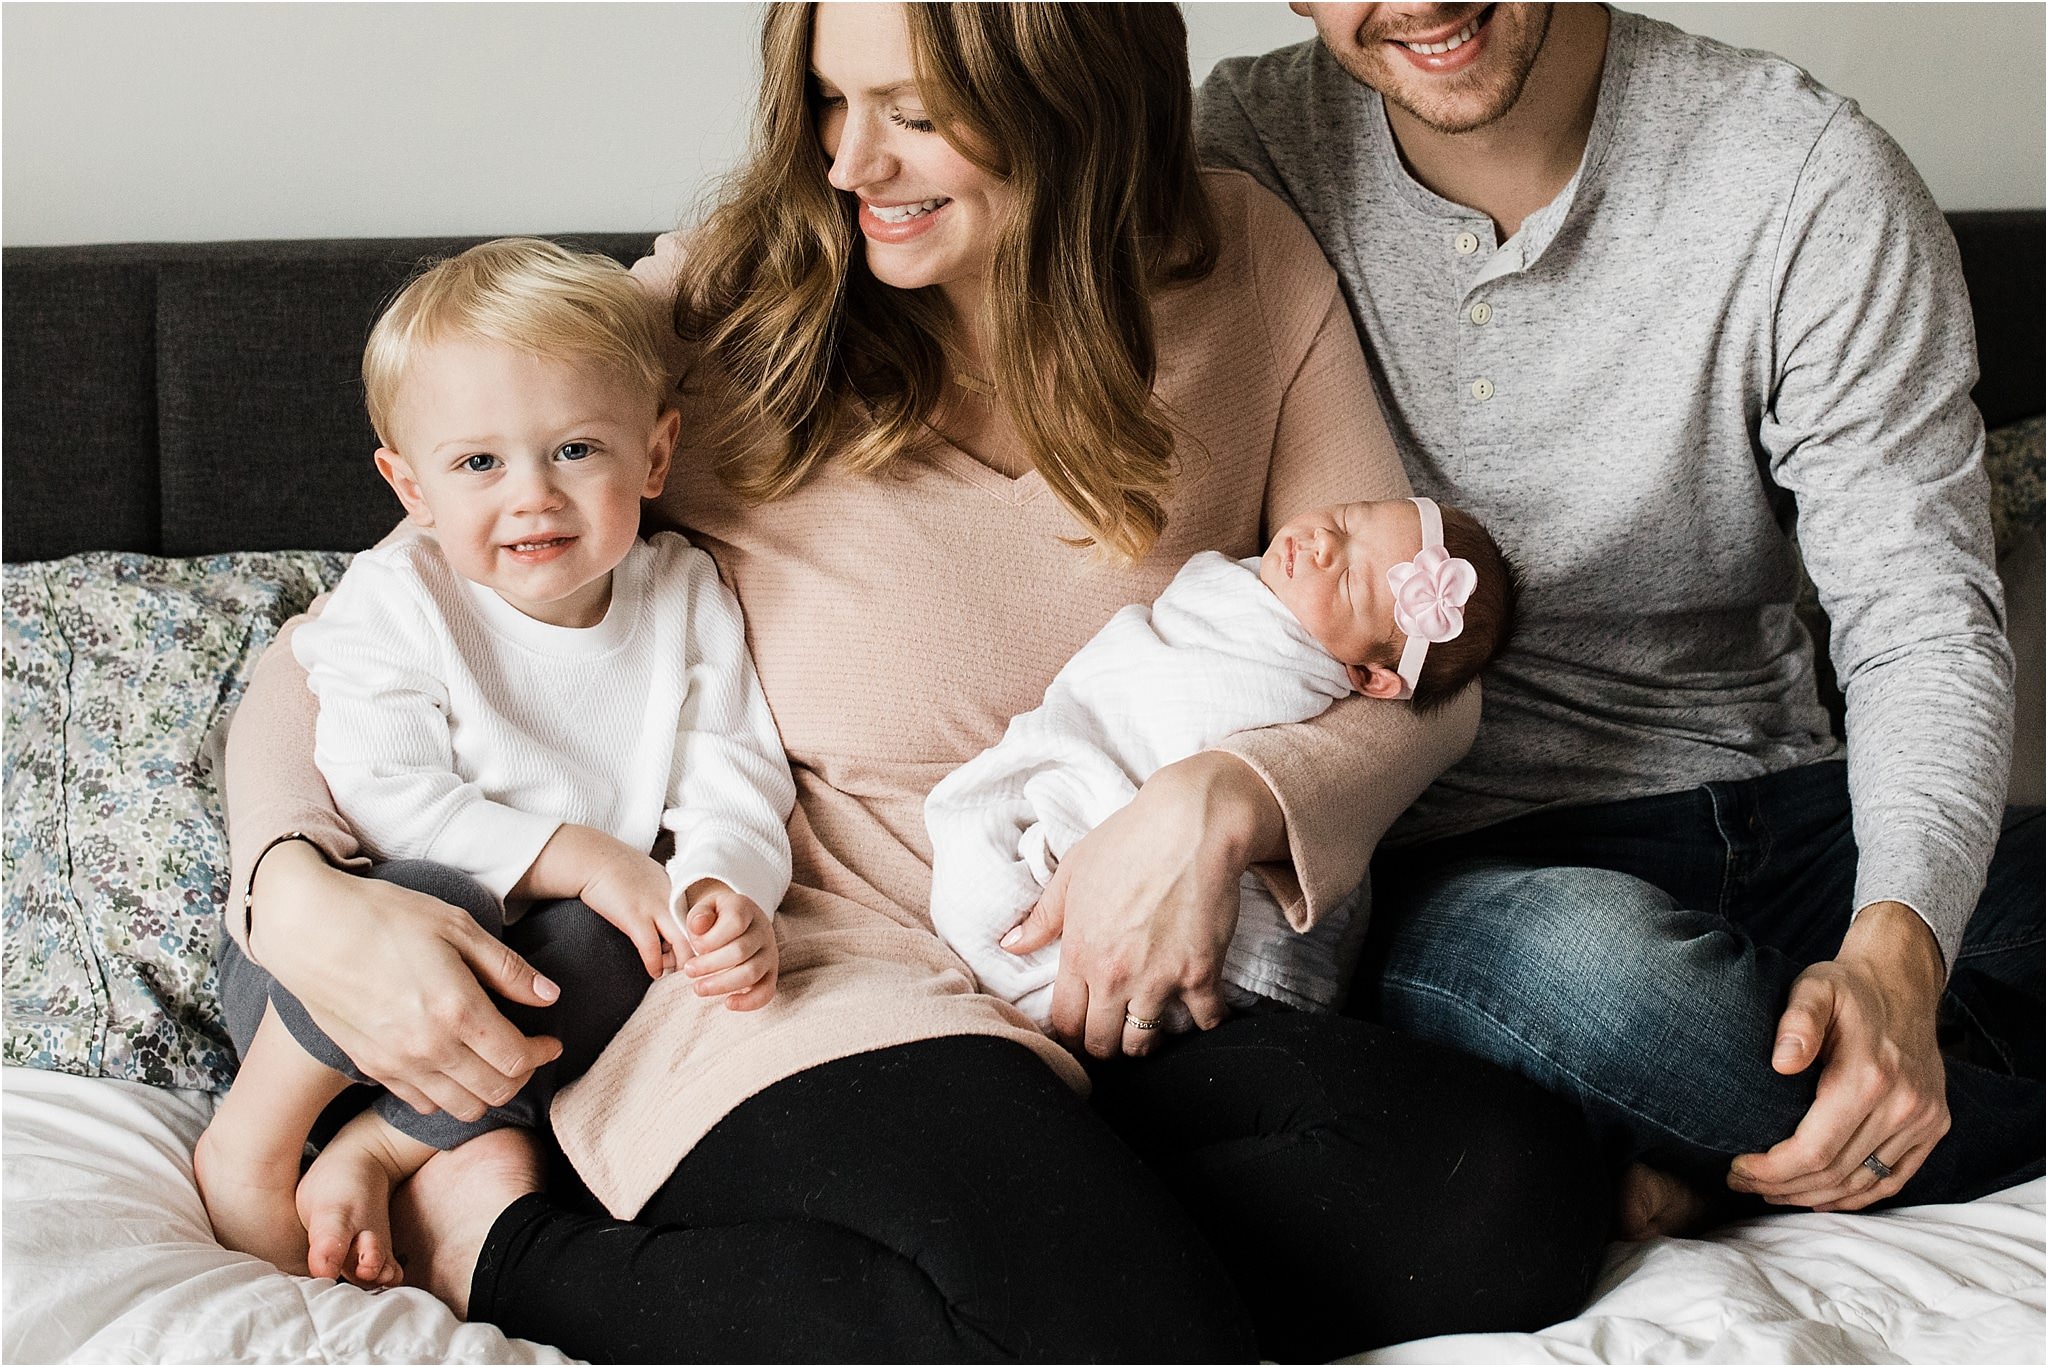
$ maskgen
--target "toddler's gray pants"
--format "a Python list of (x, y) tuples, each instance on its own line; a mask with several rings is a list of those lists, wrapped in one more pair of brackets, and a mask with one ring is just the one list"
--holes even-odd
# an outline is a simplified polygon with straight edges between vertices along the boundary
[[(538, 902), (508, 928), (497, 899), (464, 873), (426, 861), (398, 861), (373, 867), (367, 876), (389, 881), (460, 907), (560, 987), (561, 997), (551, 1006), (535, 1008), (493, 997), (494, 1004), (527, 1035), (554, 1035), (564, 1046), (559, 1059), (537, 1070), (514, 1099), (469, 1123), (438, 1111), (424, 1116), (380, 1087), (370, 1104), (399, 1131), (444, 1151), (489, 1130), (510, 1126), (542, 1128), (553, 1094), (586, 1070), (635, 1009), (651, 981), (631, 940), (578, 900)], [(265, 1004), (272, 1004), (296, 1041), (316, 1060), (362, 1084), (371, 1082), (314, 1022), (297, 999), (223, 934), (220, 955), (220, 992), (226, 1026), (239, 1055), (245, 1055), (261, 1021)]]

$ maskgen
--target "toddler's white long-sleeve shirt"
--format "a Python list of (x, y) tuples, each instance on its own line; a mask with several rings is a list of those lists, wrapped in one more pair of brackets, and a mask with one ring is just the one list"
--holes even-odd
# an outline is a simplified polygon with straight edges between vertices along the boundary
[(709, 557), (672, 532), (638, 543), (614, 572), (611, 604), (597, 626), (567, 629), (536, 621), (450, 569), (431, 537), (408, 532), (357, 556), (320, 616), (299, 629), (292, 646), (319, 701), (315, 757), (341, 812), (373, 857), (429, 859), (467, 872), (503, 899), (562, 823), (601, 828), (635, 849), (650, 849), (663, 825), (676, 834), (669, 870), (673, 898), (697, 878), (717, 877), (772, 914), (789, 886), (790, 856), (786, 827), (795, 792), (779, 738), (750, 661), (740, 611)]

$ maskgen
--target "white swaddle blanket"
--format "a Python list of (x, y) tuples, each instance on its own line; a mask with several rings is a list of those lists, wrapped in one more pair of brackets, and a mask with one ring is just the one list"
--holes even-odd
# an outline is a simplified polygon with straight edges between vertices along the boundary
[[(997, 944), (1033, 905), (1058, 862), (1079, 839), (1132, 798), (1151, 773), (1247, 728), (1308, 720), (1352, 691), (1344, 670), (1258, 579), (1259, 562), (1204, 552), (1192, 558), (1154, 603), (1122, 608), (1055, 676), (1040, 707), (1014, 718), (999, 742), (945, 777), (930, 793), (924, 810), (933, 845), (932, 915), (936, 929), (975, 972), (984, 991), (1014, 1002), (1042, 1026), (1048, 1022), (1060, 944), (1018, 957)], [(1244, 1004), (1243, 992), (1313, 1009), (1334, 1006), (1348, 974), (1346, 931), (1353, 903), (1336, 906), (1306, 933), (1291, 925), (1256, 873), (1243, 879), (1240, 916), (1223, 971), (1233, 1002)]]

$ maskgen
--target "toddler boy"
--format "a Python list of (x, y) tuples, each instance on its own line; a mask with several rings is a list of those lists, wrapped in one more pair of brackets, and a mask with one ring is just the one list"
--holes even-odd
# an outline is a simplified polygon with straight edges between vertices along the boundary
[[(301, 1151), (321, 1110), (362, 1075), (282, 988), (229, 942), (222, 947), (222, 997), (242, 1068), (194, 1157), (202, 1193), (220, 1242), (293, 1271), (386, 1287), (403, 1279), (389, 1244), (389, 1192), (436, 1152), (503, 1125), (542, 1125), (553, 1092), (588, 1066), (655, 979), (680, 966), (698, 994), (746, 1011), (775, 993), (778, 950), (769, 916), (788, 889), (792, 780), (746, 648), (739, 608), (708, 557), (671, 532), (639, 539), (641, 500), (660, 493), (679, 432), (661, 327), (623, 266), (535, 238), (483, 243), (416, 276), (378, 319), (362, 364), (380, 471), (405, 506), (407, 525), (353, 562), (318, 618), (300, 627), (291, 644), (319, 701), (315, 761), (380, 876), (462, 906), (560, 988), (558, 1000), (540, 1011), (499, 1003), (524, 1030), (558, 1036), (564, 1051), (511, 1100), (473, 1121), (416, 1112), (387, 1092), (342, 1127), (301, 1178)], [(666, 870), (648, 854), (663, 827), (675, 838)]]

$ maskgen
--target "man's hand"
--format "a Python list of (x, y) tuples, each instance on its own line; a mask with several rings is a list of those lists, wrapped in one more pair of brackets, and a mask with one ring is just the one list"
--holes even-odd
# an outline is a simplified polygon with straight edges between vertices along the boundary
[[(1775, 1204), (1805, 1206), (1824, 1211), (1857, 1210), (1898, 1193), (1950, 1127), (1943, 1062), (1936, 1043), (1936, 1011), (1944, 983), (1944, 967), (1933, 934), (1909, 906), (1880, 901), (1859, 913), (1836, 959), (1812, 965), (1795, 980), (1774, 1047), (1772, 1066), (1780, 1074), (1793, 1075), (1821, 1062), (1816, 1099), (1794, 1134), (1765, 1153), (1739, 1156), (1732, 1162), (1727, 1185)], [(1892, 1171), (1883, 1179), (1864, 1163), (1871, 1154)]]
[(1099, 1057), (1150, 1052), (1159, 1032), (1130, 1026), (1126, 1018), (1161, 1019), (1176, 1001), (1184, 1003), (1198, 1028), (1211, 1029), (1227, 1016), (1219, 977), (1239, 912), (1239, 880), (1254, 858), (1284, 849), (1284, 823), (1270, 790), (1249, 766), (1225, 752), (1205, 752), (1158, 770), (1131, 801), (1070, 848), (1029, 915), (1001, 943), (1010, 953), (1027, 954), (1064, 936), (1051, 1008), (1051, 1033), (1067, 1047)]
[(323, 1031), (366, 1074), (423, 1114), (439, 1109), (467, 1122), (510, 1100), (535, 1069), (560, 1055), (560, 1042), (550, 1037), (527, 1037), (495, 1008), (485, 990), (533, 1006), (546, 1006), (560, 995), (557, 987), (462, 911), (427, 895), (331, 867), (314, 845), (296, 840), (281, 843), (263, 857), (254, 876), (250, 955), (296, 996)]
[(684, 970), (699, 997), (725, 997), (726, 1008), (742, 1012), (764, 1006), (775, 996), (779, 966), (779, 949), (771, 921), (757, 904), (719, 880), (706, 878), (694, 881), (684, 893), (688, 908), (682, 921), (690, 952)]

